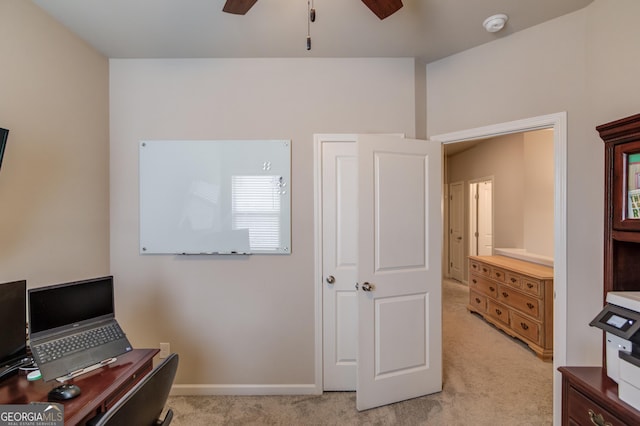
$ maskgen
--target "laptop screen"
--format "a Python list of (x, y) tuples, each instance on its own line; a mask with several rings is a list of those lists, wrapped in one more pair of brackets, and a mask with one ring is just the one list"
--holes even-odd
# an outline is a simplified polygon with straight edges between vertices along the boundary
[(67, 327), (81, 326), (94, 320), (114, 318), (113, 276), (97, 278), (31, 289), (28, 290), (29, 318), (29, 327), (32, 340), (48, 332), (64, 331)]

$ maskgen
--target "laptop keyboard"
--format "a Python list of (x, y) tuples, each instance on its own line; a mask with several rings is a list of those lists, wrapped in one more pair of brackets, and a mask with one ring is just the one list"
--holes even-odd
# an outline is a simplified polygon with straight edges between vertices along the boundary
[(118, 325), (119, 324), (111, 324), (101, 327), (40, 344), (33, 346), (32, 351), (36, 354), (40, 364), (50, 362), (75, 353), (102, 345), (126, 337)]

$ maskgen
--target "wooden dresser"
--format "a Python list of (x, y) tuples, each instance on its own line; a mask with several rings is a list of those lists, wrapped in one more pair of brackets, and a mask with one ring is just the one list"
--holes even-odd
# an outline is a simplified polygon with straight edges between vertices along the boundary
[(486, 320), (509, 335), (525, 342), (542, 360), (549, 361), (553, 359), (553, 268), (542, 265), (501, 256), (469, 256), (469, 299), (468, 310), (479, 314)]

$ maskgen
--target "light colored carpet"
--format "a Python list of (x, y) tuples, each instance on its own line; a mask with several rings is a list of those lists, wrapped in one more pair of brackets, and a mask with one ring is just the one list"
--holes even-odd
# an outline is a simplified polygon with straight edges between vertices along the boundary
[(444, 280), (443, 289), (443, 392), (361, 412), (355, 409), (355, 392), (327, 392), (319, 396), (171, 396), (166, 404), (174, 410), (173, 426), (233, 425), (485, 425), (552, 425), (552, 392), (553, 366), (551, 362), (542, 362), (525, 345), (496, 329), (476, 315), (467, 312), (468, 287), (454, 281)]

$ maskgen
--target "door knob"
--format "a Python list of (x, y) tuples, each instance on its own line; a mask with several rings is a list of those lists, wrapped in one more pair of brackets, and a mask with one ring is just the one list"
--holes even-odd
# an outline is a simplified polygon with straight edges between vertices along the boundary
[(373, 285), (367, 282), (364, 282), (362, 285), (362, 290), (368, 292), (372, 291), (373, 289)]
[(333, 284), (335, 283), (335, 279), (334, 276), (330, 275), (326, 278), (326, 282), (329, 284)]

